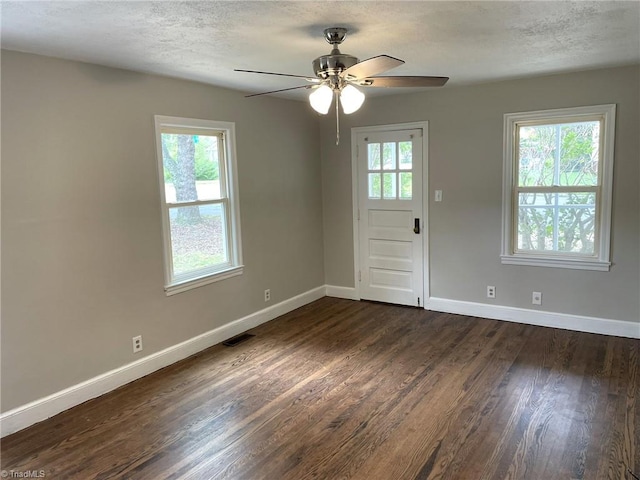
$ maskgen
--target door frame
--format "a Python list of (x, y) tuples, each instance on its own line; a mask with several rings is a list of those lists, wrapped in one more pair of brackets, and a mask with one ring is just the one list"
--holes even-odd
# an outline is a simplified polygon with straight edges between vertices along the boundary
[(360, 236), (358, 213), (359, 208), (358, 193), (358, 146), (357, 137), (361, 134), (401, 130), (422, 129), (422, 153), (423, 159), (422, 172), (423, 197), (422, 202), (422, 222), (423, 284), (423, 295), (422, 308), (426, 308), (430, 294), (429, 239), (429, 202), (430, 194), (428, 178), (428, 161), (429, 157), (428, 144), (428, 121), (359, 127), (351, 127), (351, 156), (352, 178), (352, 206), (354, 261), (354, 299), (361, 300), (359, 273), (361, 269), (360, 261), (359, 234)]

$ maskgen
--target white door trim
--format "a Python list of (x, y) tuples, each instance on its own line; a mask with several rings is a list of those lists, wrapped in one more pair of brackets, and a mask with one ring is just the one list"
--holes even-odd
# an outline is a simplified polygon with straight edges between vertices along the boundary
[(355, 299), (361, 300), (359, 275), (360, 269), (359, 227), (358, 218), (358, 178), (357, 135), (364, 133), (368, 133), (401, 130), (422, 129), (422, 141), (423, 163), (422, 173), (423, 197), (423, 226), (422, 244), (423, 256), (423, 282), (424, 298), (422, 302), (423, 308), (430, 296), (429, 271), (429, 212), (428, 208), (430, 195), (428, 176), (428, 121), (361, 127), (352, 127), (351, 134), (352, 200), (354, 267)]

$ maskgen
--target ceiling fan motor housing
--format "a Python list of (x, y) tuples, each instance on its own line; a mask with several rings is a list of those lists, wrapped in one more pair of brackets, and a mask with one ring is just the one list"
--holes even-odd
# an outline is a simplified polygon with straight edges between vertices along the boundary
[(324, 30), (325, 40), (331, 44), (333, 48), (330, 54), (321, 56), (315, 59), (312, 63), (314, 72), (316, 76), (322, 79), (331, 79), (338, 87), (340, 73), (359, 62), (358, 58), (348, 54), (343, 54), (339, 51), (338, 47), (344, 40), (348, 31), (346, 28), (338, 27), (332, 27)]
[(341, 54), (336, 47), (331, 53), (331, 54), (318, 57), (312, 63), (314, 72), (319, 78), (326, 79), (333, 75), (338, 75), (343, 71), (359, 62), (358, 58), (348, 54)]
[(304, 85), (261, 93), (247, 96), (261, 95), (305, 88), (313, 88), (326, 94), (328, 86), (336, 96), (349, 86), (380, 87), (436, 87), (443, 86), (447, 81), (449, 77), (413, 76), (377, 76), (380, 74), (402, 65), (405, 61), (386, 55), (379, 55), (360, 62), (357, 57), (341, 53), (338, 47), (346, 37), (348, 30), (343, 27), (332, 27), (324, 30), (325, 39), (333, 47), (329, 55), (323, 55), (313, 60), (312, 65), (316, 78), (310, 78), (305, 76), (279, 73), (248, 70), (235, 70), (245, 72), (301, 78), (303, 78), (314, 85)]

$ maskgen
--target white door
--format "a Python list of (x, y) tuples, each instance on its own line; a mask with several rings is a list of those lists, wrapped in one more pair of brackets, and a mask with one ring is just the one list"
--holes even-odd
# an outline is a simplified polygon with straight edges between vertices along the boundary
[(422, 306), (424, 302), (423, 287), (423, 226), (422, 169), (423, 165), (422, 138), (422, 129), (361, 133), (357, 137), (358, 205), (358, 218), (360, 266), (359, 278), (360, 298), (404, 305)]

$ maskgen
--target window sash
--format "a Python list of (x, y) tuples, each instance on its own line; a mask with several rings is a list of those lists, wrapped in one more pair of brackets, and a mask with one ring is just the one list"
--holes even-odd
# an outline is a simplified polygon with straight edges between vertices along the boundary
[(231, 222), (228, 199), (217, 199), (215, 200), (201, 201), (185, 203), (167, 204), (164, 213), (167, 222), (170, 226), (170, 216), (171, 210), (193, 206), (220, 205), (222, 209), (224, 217), (224, 222), (222, 225), (222, 232), (224, 236), (224, 243), (228, 258), (226, 262), (222, 262), (206, 267), (190, 270), (182, 274), (176, 274), (174, 270), (175, 266), (173, 252), (174, 240), (169, 229), (168, 239), (170, 247), (167, 251), (171, 276), (177, 284), (195, 277), (200, 277), (226, 270), (233, 265), (233, 242), (230, 234), (231, 230)]
[[(224, 132), (217, 129), (205, 128), (193, 128), (173, 126), (164, 126), (160, 128), (159, 134), (160, 138), (164, 134), (170, 134), (196, 136), (205, 136), (217, 138), (218, 148), (218, 171), (220, 194), (220, 198), (228, 198), (227, 174), (226, 169), (227, 157), (226, 152), (227, 150)], [(165, 196), (163, 196), (164, 203), (186, 205), (192, 202), (167, 202)], [(164, 173), (164, 162), (160, 165)], [(158, 154), (162, 156), (162, 151)]]
[[(583, 116), (554, 118), (549, 120), (525, 121), (520, 121), (515, 123), (514, 160), (515, 163), (513, 175), (513, 186), (516, 188), (525, 188), (519, 184), (521, 163), (520, 150), (520, 134), (522, 127), (537, 127), (569, 124), (599, 122), (598, 168), (597, 177), (597, 182), (591, 185), (593, 186), (602, 185), (603, 172), (604, 146), (604, 115), (585, 115)], [(554, 168), (560, 167), (555, 165)]]
[[(564, 257), (584, 258), (593, 259), (598, 257), (599, 245), (600, 211), (599, 207), (600, 187), (587, 187), (577, 189), (573, 187), (566, 188), (564, 187), (522, 187), (515, 188), (512, 201), (513, 208), (512, 215), (513, 220), (512, 225), (512, 245), (514, 254), (546, 255)], [(519, 200), (520, 193), (549, 193), (553, 194), (562, 193), (573, 193), (571, 192), (583, 193), (590, 192), (595, 194), (595, 200), (593, 208), (595, 208), (594, 239), (593, 254), (565, 251), (556, 249), (546, 250), (538, 250), (524, 249), (519, 247), (518, 239), (520, 228), (520, 218), (519, 211), (521, 207)], [(555, 203), (546, 205), (530, 205), (529, 208), (550, 209), (554, 211), (553, 216), (554, 228), (552, 233), (553, 243), (555, 246), (559, 240), (559, 209), (569, 209), (592, 208), (591, 205), (576, 204), (574, 205), (561, 205)]]

